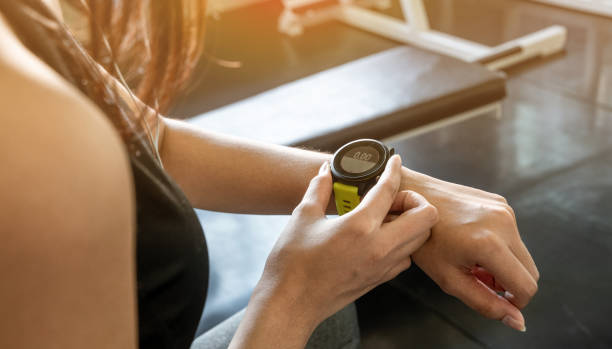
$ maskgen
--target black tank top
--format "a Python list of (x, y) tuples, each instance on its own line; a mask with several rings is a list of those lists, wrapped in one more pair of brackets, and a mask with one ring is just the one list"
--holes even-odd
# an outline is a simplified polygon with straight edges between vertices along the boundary
[(130, 155), (136, 194), (137, 216), (137, 264), (139, 336), (140, 348), (189, 348), (194, 336), (203, 308), (206, 294), (208, 278), (208, 255), (202, 228), (192, 207), (180, 189), (153, 158), (149, 151), (143, 147)]

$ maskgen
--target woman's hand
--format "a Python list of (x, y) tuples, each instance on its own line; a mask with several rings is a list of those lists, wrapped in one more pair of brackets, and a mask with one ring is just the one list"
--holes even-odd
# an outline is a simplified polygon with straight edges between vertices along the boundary
[(466, 304), (488, 318), (501, 320), (504, 324), (521, 331), (525, 331), (525, 321), (519, 309), (525, 307), (537, 291), (538, 285), (539, 273), (530, 254), (521, 240), (517, 227), (513, 210), (502, 196), (438, 180), (409, 170), (404, 168), (402, 188), (409, 188), (420, 192), (437, 207), (439, 214), (439, 222), (433, 227), (431, 237), (413, 256), (415, 263), (437, 283), (445, 292), (458, 298)]
[[(391, 279), (410, 266), (412, 253), (420, 247), (429, 237), (431, 228), (437, 221), (437, 210), (420, 195), (409, 191), (399, 191), (401, 179), (401, 161), (399, 156), (393, 156), (379, 181), (367, 194), (355, 210), (338, 218), (327, 220), (325, 213), (332, 191), (332, 180), (328, 162), (323, 165), (319, 173), (312, 181), (302, 201), (296, 208), (289, 223), (281, 235), (269, 257), (262, 277), (255, 290), (240, 329), (234, 340), (236, 346), (240, 343), (249, 343), (252, 347), (265, 346), (265, 341), (274, 340), (277, 347), (301, 347), (319, 323), (376, 286)], [(387, 215), (390, 210), (404, 212), (388, 223)]]

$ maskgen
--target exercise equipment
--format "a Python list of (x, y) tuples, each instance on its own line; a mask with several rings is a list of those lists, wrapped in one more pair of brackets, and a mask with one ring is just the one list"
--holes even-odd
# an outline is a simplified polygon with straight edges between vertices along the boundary
[(436, 128), (482, 115), (501, 115), (500, 103), (506, 95), (504, 75), (451, 57), (408, 46), (399, 46), (286, 84), (240, 101), (189, 119), (191, 123), (212, 131), (244, 137), (271, 143), (312, 148), (333, 152), (343, 145), (355, 139), (364, 138), (395, 140), (426, 132)]
[(612, 17), (612, 0), (533, 0), (538, 2), (567, 8), (569, 9), (582, 11), (605, 16)]
[(307, 27), (332, 20), (337, 20), (354, 27), (386, 37), (390, 39), (461, 59), (468, 62), (484, 64), (489, 70), (501, 70), (539, 56), (547, 56), (564, 50), (567, 33), (566, 27), (555, 25), (494, 47), (490, 47), (451, 35), (432, 30), (429, 25), (429, 21), (423, 0), (399, 0), (404, 20), (382, 14), (371, 9), (385, 9), (391, 5), (391, 0), (283, 0), (284, 9), (280, 16), (278, 23), (279, 31), (291, 36), (301, 35)]

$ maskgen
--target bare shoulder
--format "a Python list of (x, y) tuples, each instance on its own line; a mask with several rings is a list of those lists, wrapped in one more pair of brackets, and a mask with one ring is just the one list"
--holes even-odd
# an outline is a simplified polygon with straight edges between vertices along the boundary
[(135, 327), (134, 208), (132, 182), (127, 154), (117, 133), (97, 108), (21, 45), (13, 46), (16, 42), (7, 33), (0, 17), (0, 65), (0, 223), (0, 273), (3, 279), (0, 289), (0, 307), (12, 317), (0, 316), (0, 347), (43, 347), (51, 343), (64, 348), (101, 347), (134, 348), (136, 341)]
[[(127, 154), (117, 132), (97, 107), (79, 92), (21, 45), (12, 46), (9, 42), (9, 50), (0, 50), (11, 52), (12, 58), (7, 58), (5, 54), (0, 54), (0, 125), (0, 162), (7, 171), (0, 171), (0, 190), (6, 199), (12, 197), (14, 203), (24, 203), (34, 209), (43, 204), (38, 198), (48, 195), (55, 204), (71, 202), (79, 207), (87, 208), (89, 202), (101, 198), (114, 199), (113, 194), (130, 205), (131, 183)], [(0, 22), (0, 40), (5, 36)], [(44, 212), (51, 211), (48, 206)]]

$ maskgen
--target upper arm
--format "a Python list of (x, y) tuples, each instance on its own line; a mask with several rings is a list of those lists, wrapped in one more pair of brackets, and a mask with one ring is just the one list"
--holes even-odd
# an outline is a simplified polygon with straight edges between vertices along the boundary
[(60, 79), (50, 84), (34, 78), (0, 62), (0, 204), (0, 336), (0, 348), (56, 347), (61, 348), (136, 348), (136, 317), (134, 231), (135, 221), (132, 181), (127, 156), (119, 137), (98, 109)]

